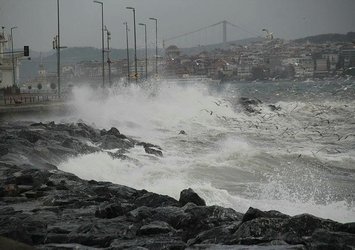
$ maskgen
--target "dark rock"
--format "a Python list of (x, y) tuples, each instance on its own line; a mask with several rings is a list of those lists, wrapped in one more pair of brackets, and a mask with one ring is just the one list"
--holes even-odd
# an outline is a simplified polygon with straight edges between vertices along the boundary
[(114, 152), (107, 152), (109, 156), (110, 155), (113, 159), (118, 159), (125, 160), (132, 159), (127, 156), (121, 153), (117, 152), (113, 153)]
[(130, 141), (127, 139), (123, 139), (115, 137), (117, 136), (107, 134), (103, 136), (101, 147), (104, 149), (128, 149), (134, 147), (134, 144)]
[(0, 196), (11, 196), (9, 197), (17, 196), (21, 193), (20, 192), (17, 185), (15, 184), (7, 184), (2, 187), (0, 187)]
[(235, 230), (235, 225), (226, 225), (228, 226), (223, 226), (215, 227), (209, 230), (205, 231), (204, 231), (199, 234), (194, 238), (189, 240), (187, 243), (189, 246), (197, 244), (227, 244), (233, 240), (234, 239), (233, 234), (234, 228)]
[(186, 132), (184, 130), (180, 130), (179, 135), (181, 134), (182, 135), (186, 135)]
[(27, 197), (27, 198), (32, 199), (38, 198), (43, 196), (43, 192), (39, 191), (28, 191), (23, 194)]
[(13, 176), (7, 179), (7, 183), (14, 183), (18, 185), (30, 185), (34, 187), (38, 187), (46, 183), (51, 175), (52, 174), (47, 171), (43, 171), (35, 169), (28, 169), (17, 172), (15, 176)]
[(153, 220), (163, 221), (175, 228), (178, 228), (180, 223), (184, 218), (189, 216), (190, 215), (184, 212), (184, 208), (180, 207), (170, 206), (166, 206), (168, 207), (159, 207), (150, 210), (150, 218)]
[(271, 241), (274, 240), (282, 240), (282, 235), (281, 231), (285, 224), (284, 219), (280, 218), (264, 218), (260, 217), (243, 223), (240, 226), (234, 234), (234, 239), (230, 243), (234, 244), (253, 245)]
[(340, 225), (338, 229), (336, 230), (339, 231), (346, 232), (348, 233), (355, 234), (355, 222), (351, 223), (347, 223)]
[(9, 153), (9, 151), (7, 147), (2, 145), (0, 145), (0, 157), (5, 155)]
[(156, 207), (173, 206), (179, 206), (179, 202), (175, 200), (175, 199), (165, 195), (160, 195), (153, 193), (148, 192), (137, 198), (134, 203), (137, 207), (144, 206), (156, 208)]
[(290, 218), (290, 216), (280, 213), (281, 212), (270, 210), (272, 211), (262, 211), (258, 209), (250, 207), (244, 215), (242, 221), (243, 222), (244, 222), (258, 218), (262, 217), (269, 218)]
[(1, 249), (12, 250), (35, 250), (35, 248), (29, 245), (16, 241), (13, 240), (5, 237), (1, 237), (0, 235), (0, 245)]
[(261, 101), (257, 99), (253, 99), (244, 97), (241, 97), (239, 100), (239, 102), (245, 110), (246, 111), (249, 113), (259, 113), (261, 112), (257, 109), (256, 109), (258, 105), (262, 103)]
[[(322, 219), (312, 215), (306, 214), (301, 214), (303, 215), (298, 215), (286, 220), (282, 228), (282, 232), (284, 233), (288, 232), (292, 232), (294, 235), (299, 237), (300, 238), (307, 236), (311, 236), (315, 230), (320, 229), (328, 230), (331, 231), (335, 231), (340, 225), (340, 223), (335, 222), (331, 220)], [(300, 242), (295, 242), (291, 241), (288, 239), (286, 239), (286, 242), (290, 244), (296, 244)]]
[(268, 105), (268, 107), (269, 107), (271, 111), (280, 111), (281, 109), (281, 107), (280, 106), (276, 106), (272, 104)]
[(121, 134), (117, 128), (113, 127), (108, 131), (107, 132), (108, 135), (113, 135), (117, 137), (118, 138), (125, 139), (126, 137), (125, 135)]
[(154, 221), (146, 225), (143, 225), (137, 232), (138, 235), (146, 235), (159, 234), (163, 234), (168, 233), (175, 230), (167, 223), (162, 221)]
[(163, 249), (182, 250), (186, 248), (186, 244), (182, 241), (180, 237), (176, 236), (169, 236), (169, 237), (162, 235), (152, 235), (149, 237), (138, 237), (134, 239), (124, 240), (126, 239), (115, 239), (111, 244), (109, 248), (110, 250), (121, 249)]
[(200, 233), (222, 225), (230, 225), (241, 221), (243, 215), (231, 209), (215, 206), (198, 206), (185, 209), (186, 216), (182, 217), (182, 218), (177, 224), (177, 229), (183, 229), (184, 233), (184, 240), (188, 240), (195, 237)]
[(144, 148), (146, 153), (154, 155), (161, 157), (163, 157), (163, 153), (159, 150), (152, 148), (146, 147)]
[(99, 218), (105, 218), (109, 219), (117, 217), (125, 214), (125, 211), (120, 204), (110, 204), (98, 208), (95, 212), (95, 216)]
[(190, 188), (188, 189), (182, 190), (180, 194), (180, 198), (179, 201), (182, 206), (183, 206), (188, 203), (191, 202), (199, 206), (206, 206), (206, 202), (195, 192)]
[(160, 147), (160, 146), (149, 143), (143, 142), (137, 142), (136, 145), (139, 146), (143, 146), (145, 148), (155, 148), (161, 150), (163, 149)]
[[(126, 161), (134, 160), (124, 156), (133, 146), (141, 146), (148, 152), (159, 155), (156, 151), (162, 151), (159, 146), (129, 138), (123, 135), (114, 127), (108, 131), (95, 129), (83, 123), (73, 124), (31, 124), (27, 122), (0, 125), (0, 235), (42, 249), (102, 248), (109, 249), (185, 249), (187, 241), (190, 249), (305, 249), (354, 249), (355, 222), (343, 224), (309, 215), (289, 216), (276, 211), (262, 211), (252, 207), (243, 215), (233, 210), (217, 206), (206, 206), (204, 201), (192, 189), (182, 190), (179, 202), (170, 197), (107, 182), (83, 180), (74, 175), (60, 171), (54, 166), (67, 157), (103, 150), (105, 148), (118, 148), (117, 152), (108, 154)], [(245, 100), (245, 104), (257, 110), (261, 102)], [(91, 148), (90, 144), (101, 145)]]
[(133, 210), (128, 213), (128, 216), (131, 221), (141, 221), (146, 219), (152, 217), (153, 213), (154, 210), (152, 208), (144, 206), (141, 206)]
[(38, 140), (43, 139), (43, 137), (39, 132), (28, 130), (21, 130), (18, 135), (21, 138), (23, 138), (27, 140), (32, 143), (36, 143)]
[(344, 232), (335, 232), (329, 231), (322, 229), (320, 229), (315, 231), (312, 235), (307, 241), (306, 246), (307, 244), (308, 249), (354, 249), (355, 247), (355, 235), (353, 234), (348, 233)]

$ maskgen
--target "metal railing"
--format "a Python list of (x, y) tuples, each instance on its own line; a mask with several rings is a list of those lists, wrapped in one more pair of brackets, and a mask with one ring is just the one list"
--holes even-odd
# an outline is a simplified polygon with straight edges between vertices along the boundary
[(59, 99), (57, 94), (55, 93), (20, 93), (22, 94), (4, 95), (3, 100), (0, 104), (1, 105), (18, 105), (31, 104), (48, 102), (53, 101), (58, 101)]

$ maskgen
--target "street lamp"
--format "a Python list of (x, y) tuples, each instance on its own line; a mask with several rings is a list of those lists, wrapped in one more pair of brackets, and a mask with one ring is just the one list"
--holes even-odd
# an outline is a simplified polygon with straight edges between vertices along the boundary
[(135, 8), (131, 7), (126, 7), (126, 9), (129, 9), (133, 11), (134, 27), (134, 55), (135, 59), (134, 57), (135, 63), (135, 75), (136, 83), (138, 82), (138, 78), (137, 65), (137, 57), (136, 40), (136, 23), (135, 18), (136, 20)]
[(58, 97), (59, 99), (61, 95), (60, 76), (60, 41), (60, 15), (59, 0), (57, 0), (57, 41), (57, 48), (57, 77), (58, 93)]
[(103, 2), (94, 0), (93, 2), (101, 5), (101, 23), (102, 29), (101, 27), (102, 39), (102, 83), (103, 89), (105, 86), (105, 69), (104, 64), (105, 66), (104, 57), (105, 50), (104, 47), (104, 24), (103, 7)]
[(148, 79), (147, 64), (148, 64), (147, 57), (147, 31), (146, 24), (142, 23), (139, 23), (139, 25), (144, 26), (145, 32), (145, 77), (147, 81)]
[(109, 30), (107, 28), (105, 24), (105, 30), (107, 34), (107, 55), (108, 71), (109, 71), (108, 73), (108, 77), (110, 88), (112, 84), (111, 79), (111, 67), (110, 50), (110, 45), (109, 41), (111, 40), (111, 34)]
[(129, 52), (129, 46), (128, 33), (129, 29), (128, 31), (128, 26), (127, 22), (124, 22), (126, 33), (126, 45), (127, 49), (126, 47), (127, 57), (127, 80), (129, 84), (130, 81), (130, 67)]
[(15, 76), (16, 78), (15, 69), (14, 55), (13, 46), (13, 29), (19, 28), (16, 26), (13, 27), (11, 27), (11, 47), (12, 63), (13, 79), (13, 86), (16, 86)]
[(157, 20), (158, 22), (157, 18), (148, 18), (151, 20), (155, 21), (156, 28), (155, 32), (156, 30), (156, 56), (155, 54), (156, 60), (156, 78), (158, 75), (158, 34), (157, 36), (158, 32), (158, 27)]

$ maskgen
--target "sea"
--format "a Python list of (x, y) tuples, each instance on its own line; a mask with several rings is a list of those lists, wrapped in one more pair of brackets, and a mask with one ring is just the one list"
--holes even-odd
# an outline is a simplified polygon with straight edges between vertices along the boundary
[[(171, 80), (161, 80), (127, 85), (119, 83), (104, 91), (83, 86), (73, 88), (72, 100), (73, 112), (62, 116), (37, 118), (45, 121), (68, 122), (84, 122), (99, 129), (115, 127), (122, 133), (138, 140), (158, 145), (163, 149), (163, 158), (147, 154), (140, 145), (127, 152), (128, 160), (115, 159), (105, 152), (82, 155), (64, 160), (57, 168), (88, 180), (107, 181), (171, 196), (178, 200), (182, 189), (191, 188), (203, 198), (208, 205), (215, 205), (232, 208), (244, 214), (250, 206), (263, 210), (277, 210), (290, 215), (307, 213), (342, 222), (355, 222), (355, 79), (347, 78), (310, 81), (247, 82), (213, 84), (206, 82), (183, 82)], [(255, 100), (254, 112), (248, 112), (240, 101), (243, 97)]]

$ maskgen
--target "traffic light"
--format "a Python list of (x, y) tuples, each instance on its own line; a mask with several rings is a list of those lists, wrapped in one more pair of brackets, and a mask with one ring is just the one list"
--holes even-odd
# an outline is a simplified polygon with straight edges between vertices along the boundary
[(29, 56), (29, 46), (24, 46), (24, 56)]

